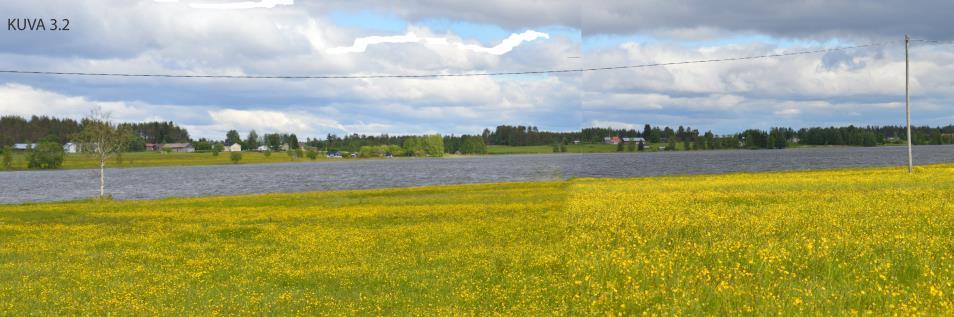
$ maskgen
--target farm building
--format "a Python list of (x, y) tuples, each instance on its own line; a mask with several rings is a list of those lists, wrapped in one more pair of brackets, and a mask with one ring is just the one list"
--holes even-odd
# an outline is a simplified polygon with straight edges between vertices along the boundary
[(621, 138), (617, 136), (612, 136), (614, 137), (604, 137), (604, 142), (605, 144), (609, 144), (630, 143), (639, 143), (641, 142), (645, 144), (646, 142), (644, 138), (640, 137), (627, 137)]
[[(39, 145), (35, 143), (18, 143), (13, 145), (12, 150), (23, 151), (30, 149), (34, 149)], [(69, 142), (62, 145), (64, 152), (69, 153), (76, 153), (80, 150), (77, 144)]]
[(235, 144), (229, 145), (224, 147), (224, 151), (227, 152), (240, 152), (242, 151), (242, 147), (241, 144), (237, 143), (233, 143)]
[(182, 152), (189, 153), (194, 152), (194, 150), (193, 146), (189, 143), (170, 143), (166, 144), (163, 144), (162, 147), (163, 150), (168, 150), (172, 152)]
[(607, 144), (619, 144), (621, 141), (619, 137), (617, 136), (614, 136), (610, 137), (604, 137), (604, 143)]
[(30, 144), (24, 143), (18, 143), (13, 145), (12, 149), (15, 150), (22, 151), (35, 148), (37, 147), (37, 144), (33, 143), (28, 143)]

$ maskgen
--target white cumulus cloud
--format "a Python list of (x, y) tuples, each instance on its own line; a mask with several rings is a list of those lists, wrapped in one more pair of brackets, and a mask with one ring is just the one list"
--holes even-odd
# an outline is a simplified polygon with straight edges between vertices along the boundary
[(368, 46), (379, 44), (422, 43), (426, 45), (452, 45), (460, 49), (481, 53), (496, 55), (502, 55), (508, 53), (518, 46), (525, 42), (533, 41), (540, 38), (550, 39), (548, 34), (531, 30), (518, 34), (514, 33), (497, 45), (490, 47), (486, 47), (474, 44), (465, 44), (461, 42), (457, 42), (453, 43), (446, 38), (440, 37), (421, 37), (412, 32), (396, 36), (372, 36), (356, 38), (351, 46), (346, 46), (330, 48), (325, 51), (331, 54), (360, 53), (367, 51)]
[[(294, 5), (294, 0), (263, 0), (259, 1), (219, 2), (192, 2), (188, 5), (193, 8), (204, 9), (243, 9), (266, 8), (270, 9), (280, 5)], [(178, 3), (180, 0), (154, 0), (155, 2), (164, 3)]]

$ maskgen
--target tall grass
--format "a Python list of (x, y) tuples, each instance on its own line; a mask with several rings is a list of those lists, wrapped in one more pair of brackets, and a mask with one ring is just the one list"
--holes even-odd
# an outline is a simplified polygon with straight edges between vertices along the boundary
[(564, 182), (511, 183), (395, 189), (130, 201), (84, 201), (0, 206), (0, 314), (5, 315), (154, 315), (292, 315), (455, 315), (462, 314), (555, 315), (847, 315), (851, 314), (950, 315), (954, 309), (954, 164), (919, 168), (913, 176), (897, 168), (621, 179), (577, 179)]

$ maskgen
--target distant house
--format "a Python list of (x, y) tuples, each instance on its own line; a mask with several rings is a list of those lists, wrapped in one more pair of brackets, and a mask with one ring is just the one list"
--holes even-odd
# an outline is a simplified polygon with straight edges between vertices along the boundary
[(168, 143), (162, 145), (162, 149), (164, 150), (168, 150), (172, 152), (180, 152), (189, 153), (194, 152), (194, 150), (193, 146), (189, 143)]
[(573, 140), (573, 144), (579, 144), (582, 142), (579, 140)]
[(76, 153), (78, 152), (78, 148), (77, 144), (70, 142), (69, 142), (63, 145), (63, 147), (64, 151), (67, 153)]
[(285, 143), (280, 146), (280, 150), (283, 151), (288, 151), (290, 148), (289, 144)]
[(36, 148), (38, 144), (32, 143), (27, 144), (21, 143), (17, 143), (16, 145), (15, 143), (12, 149), (14, 150), (23, 151), (30, 149)]
[(227, 152), (240, 152), (242, 151), (242, 147), (241, 144), (237, 143), (234, 143), (234, 144), (227, 146), (224, 147), (224, 151)]
[(640, 137), (634, 137), (630, 138), (624, 138), (622, 139), (624, 143), (646, 143), (646, 141), (644, 138)]
[(268, 151), (269, 149), (269, 147), (265, 145), (261, 145), (256, 148), (256, 151), (263, 152)]
[(148, 151), (157, 151), (161, 149), (161, 144), (150, 143), (146, 143), (145, 145), (145, 149)]
[(618, 136), (614, 136), (610, 137), (604, 137), (604, 143), (607, 144), (618, 144), (622, 141), (621, 140)]
[(327, 153), (327, 157), (330, 158), (340, 158), (342, 157), (340, 152), (338, 151), (328, 151)]

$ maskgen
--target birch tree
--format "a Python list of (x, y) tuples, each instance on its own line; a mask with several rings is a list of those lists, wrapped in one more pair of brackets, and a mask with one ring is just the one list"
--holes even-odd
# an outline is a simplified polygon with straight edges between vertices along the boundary
[(92, 154), (99, 161), (100, 173), (100, 198), (105, 198), (105, 166), (109, 158), (122, 152), (131, 139), (131, 133), (128, 128), (120, 127), (110, 121), (110, 113), (102, 111), (99, 107), (93, 109), (87, 117), (83, 119), (82, 126), (82, 131), (77, 135), (76, 142), (79, 144), (81, 151)]

